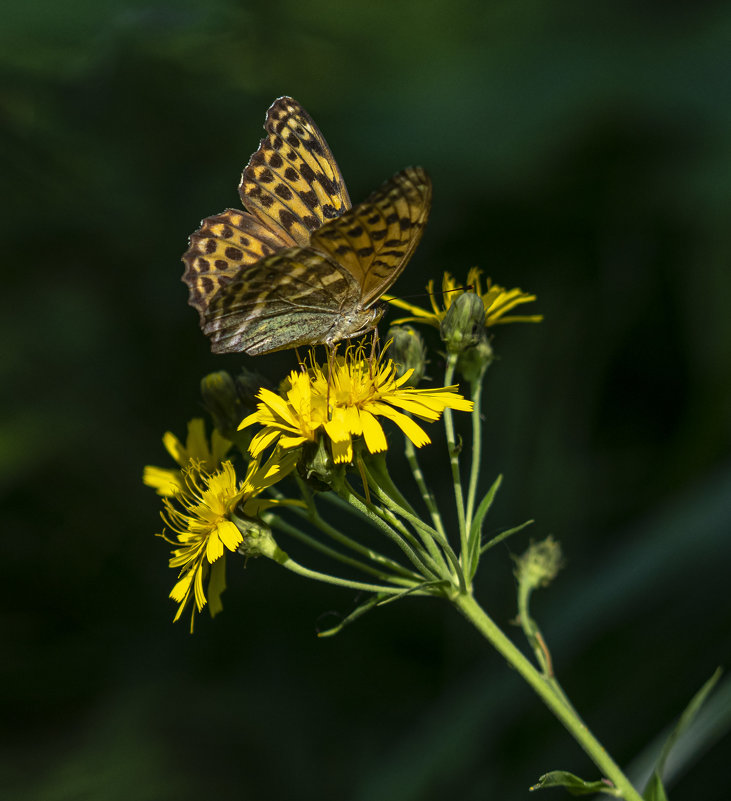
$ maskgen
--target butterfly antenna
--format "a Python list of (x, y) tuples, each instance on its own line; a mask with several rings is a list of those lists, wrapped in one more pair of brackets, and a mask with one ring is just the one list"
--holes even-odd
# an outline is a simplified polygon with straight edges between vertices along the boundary
[[(459, 287), (449, 290), (434, 291), (433, 295), (443, 295), (455, 292), (475, 291), (475, 284), (472, 284), (461, 287)], [(424, 292), (420, 293), (415, 293), (404, 295), (400, 295), (398, 299), (419, 298), (430, 297), (429, 293)]]

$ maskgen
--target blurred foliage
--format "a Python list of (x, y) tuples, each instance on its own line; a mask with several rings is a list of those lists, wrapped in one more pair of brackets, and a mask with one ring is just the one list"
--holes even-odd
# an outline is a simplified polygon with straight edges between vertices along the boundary
[[(3, 503), (3, 746), (0, 768), (2, 797), (38, 801), (193, 798), (413, 800), (523, 798), (539, 775), (555, 767), (590, 776), (587, 760), (516, 678), (447, 608), (410, 600), (376, 611), (330, 642), (313, 636), (323, 612), (348, 613), (357, 600), (333, 588), (315, 587), (258, 562), (230, 572), (224, 614), (189, 637), (185, 625), (173, 626), (166, 547), (151, 534), (160, 529), (157, 497), (140, 483), (142, 465), (166, 463), (159, 437), (199, 413), (198, 382), (211, 369), (237, 369), (239, 358), (211, 356), (179, 279), (186, 238), (202, 217), (237, 204), (238, 174), (257, 145), (265, 110), (276, 95), (292, 94), (312, 113), (332, 146), (356, 203), (401, 166), (423, 163), (436, 185), (431, 221), (419, 251), (397, 286), (399, 294), (423, 291), (426, 277), (481, 266), (496, 282), (537, 292), (545, 323), (498, 330), (486, 394), (485, 489), (499, 471), (506, 476), (488, 526), (492, 532), (534, 516), (536, 537), (555, 533), (568, 557), (568, 568), (533, 608), (552, 644), (558, 674), (588, 722), (620, 762), (628, 762), (671, 721), (717, 664), (729, 661), (731, 365), (731, 134), (730, 4), (478, 2), (435, 0), (391, 4), (188, 2), (35, 1), (5, 8), (0, 33), (0, 156), (6, 185), (0, 478)], [(502, 545), (485, 558), (478, 596), (503, 624), (515, 613), (511, 560)], [(669, 789), (672, 799), (725, 799), (725, 760), (719, 744)], [(286, 353), (252, 365), (275, 378), (294, 363)]]

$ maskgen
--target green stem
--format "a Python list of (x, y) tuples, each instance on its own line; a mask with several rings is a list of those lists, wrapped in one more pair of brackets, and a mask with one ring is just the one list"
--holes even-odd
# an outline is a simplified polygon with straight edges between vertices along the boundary
[[(379, 579), (389, 581), (409, 588), (414, 585), (414, 580), (400, 576), (395, 576), (340, 552), (326, 545), (315, 538), (310, 536), (279, 516), (273, 516), (269, 522), (272, 528), (283, 532), (297, 539), (331, 558), (369, 574)], [(420, 581), (420, 576), (414, 573), (413, 577)]]
[[(422, 551), (422, 545), (415, 535), (407, 528), (403, 522), (388, 505), (380, 506), (368, 501), (350, 486), (347, 480), (345, 483), (352, 494), (351, 499), (355, 498), (367, 509), (383, 521), (394, 529), (413, 550), (416, 554), (423, 553), (423, 563), (430, 562), (432, 567), (436, 567), (436, 561), (427, 553)], [(372, 482), (369, 486), (373, 488), (378, 498), (377, 486)]]
[(532, 588), (528, 582), (519, 582), (518, 589), (518, 620), (529, 643), (533, 649), (536, 659), (546, 680), (567, 705), (573, 709), (571, 703), (554, 674), (551, 655), (546, 642), (537, 623), (530, 615), (529, 604)]
[[(404, 587), (397, 587), (372, 584), (344, 579), (326, 574), (306, 568), (288, 557), (283, 560), (276, 558), (274, 560), (283, 567), (303, 577), (334, 585), (361, 591), (390, 594), (389, 595), (401, 594), (404, 590)], [(415, 590), (414, 593), (419, 595), (419, 591)]]
[(334, 488), (340, 496), (358, 511), (365, 516), (402, 550), (407, 557), (424, 578), (442, 578), (428, 564), (428, 554), (421, 549), (415, 550), (399, 535), (397, 531), (363, 502), (344, 480)]
[(405, 437), (405, 454), (410, 466), (423, 500), (429, 512), (435, 528), (441, 535), (446, 540), (446, 532), (444, 528), (440, 513), (433, 496), (426, 483), (417, 458), (414, 445), (408, 437)]
[(472, 525), (481, 458), (481, 406), (482, 383), (479, 379), (471, 384), (471, 398), (473, 402), (472, 421), (472, 453), (470, 477), (468, 492), (466, 516), (466, 527), (469, 532)]
[[(375, 563), (384, 567), (406, 578), (412, 578), (421, 579), (421, 575), (373, 549), (368, 547), (344, 534), (323, 519), (318, 512), (310, 491), (298, 477), (302, 494), (307, 506), (307, 512), (292, 506), (292, 511), (307, 518), (325, 534), (340, 544), (368, 558)], [(333, 493), (327, 493), (326, 498), (338, 499), (338, 496)], [(352, 507), (343, 501), (343, 507), (352, 513)], [(364, 515), (365, 519), (372, 525), (371, 519)]]
[(555, 690), (546, 679), (508, 638), (469, 594), (462, 594), (454, 597), (453, 602), (462, 615), (475, 626), (498, 652), (517, 670), (569, 732), (606, 778), (612, 782), (625, 801), (642, 801), (641, 797), (618, 766), (574, 711)]
[[(460, 558), (465, 569), (470, 566), (466, 563), (469, 558), (467, 537), (468, 533), (466, 523), (464, 501), (461, 483), (458, 454), (454, 429), (453, 417), (451, 408), (446, 408), (444, 412), (444, 421), (455, 495), (455, 502), (457, 511), (460, 534)], [(458, 355), (450, 353), (447, 358), (447, 363), (445, 373), (445, 386), (452, 386)]]
[[(436, 568), (440, 570), (442, 578), (449, 580), (453, 584), (457, 580), (461, 592), (467, 588), (459, 560), (446, 539), (441, 537), (440, 533), (428, 526), (416, 516), (400, 506), (381, 486), (377, 476), (376, 477), (366, 465), (366, 472), (375, 494), (391, 511), (402, 516), (411, 523), (420, 536), (431, 556)], [(453, 566), (450, 572), (444, 557), (444, 553)], [(442, 549), (438, 548), (437, 541)]]

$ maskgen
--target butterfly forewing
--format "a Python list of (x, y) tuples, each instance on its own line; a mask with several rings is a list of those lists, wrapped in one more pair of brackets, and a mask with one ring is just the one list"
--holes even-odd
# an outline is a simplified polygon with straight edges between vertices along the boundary
[(213, 352), (235, 352), (244, 351), (250, 355), (327, 341), (333, 328), (344, 314), (358, 306), (360, 287), (347, 270), (324, 254), (309, 248), (292, 247), (285, 249), (245, 269), (213, 299), (205, 315), (204, 331), (211, 339)]
[(386, 182), (365, 201), (336, 219), (326, 224), (311, 236), (312, 247), (322, 250), (348, 269), (361, 286), (361, 307), (366, 308), (376, 301), (394, 282), (403, 270), (421, 238), (431, 205), (431, 182), (426, 172), (420, 167), (410, 167), (398, 173)]
[(267, 112), (265, 127), (267, 134), (243, 171), (239, 192), (244, 207), (274, 230), (291, 236), (298, 245), (306, 246), (309, 242), (310, 234), (325, 222), (338, 216), (351, 206), (344, 180), (336, 162), (323, 136), (308, 113), (291, 97), (283, 97), (275, 101)]

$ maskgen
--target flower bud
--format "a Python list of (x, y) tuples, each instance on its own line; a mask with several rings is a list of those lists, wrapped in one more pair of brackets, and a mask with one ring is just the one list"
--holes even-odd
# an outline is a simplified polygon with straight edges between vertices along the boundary
[(393, 326), (387, 331), (386, 340), (392, 340), (387, 353), (395, 363), (397, 374), (399, 378), (409, 369), (414, 369), (405, 386), (416, 387), (423, 377), (426, 366), (426, 348), (422, 337), (414, 328), (408, 325)]
[(335, 463), (323, 437), (319, 437), (316, 442), (307, 442), (302, 447), (302, 456), (297, 465), (297, 469), (300, 475), (310, 488), (316, 491), (328, 491), (332, 486), (336, 477), (341, 479), (346, 467)]
[(257, 394), (262, 387), (273, 390), (273, 387), (270, 381), (258, 373), (242, 368), (235, 379), (236, 390), (240, 402), (246, 414), (252, 411), (256, 408), (258, 401)]
[(234, 382), (227, 371), (219, 371), (206, 375), (201, 381), (201, 393), (204, 405), (211, 416), (214, 425), (227, 439), (231, 440), (242, 415), (238, 396)]
[(237, 432), (238, 426), (244, 416), (255, 408), (256, 402), (254, 395), (265, 382), (263, 378), (244, 369), (234, 380), (228, 372), (220, 371), (208, 374), (201, 380), (201, 392), (204, 405), (213, 419), (214, 425), (225, 438), (241, 444), (241, 432)]
[(231, 519), (244, 537), (236, 552), (248, 558), (256, 557), (262, 555), (271, 556), (277, 546), (272, 535), (271, 529), (262, 520), (232, 514)]
[(494, 353), (485, 331), (483, 328), (479, 341), (475, 344), (468, 347), (459, 354), (457, 365), (457, 371), (467, 382), (472, 383), (479, 381), (487, 368), (494, 358)]
[(440, 326), (440, 334), (450, 353), (459, 353), (468, 347), (478, 343), (485, 326), (485, 309), (481, 298), (473, 292), (465, 292), (457, 297), (451, 304)]
[(519, 557), (515, 557), (516, 565), (515, 575), (520, 585), (526, 589), (531, 590), (549, 585), (556, 576), (563, 565), (563, 559), (560, 544), (550, 536), (543, 541), (532, 544), (526, 552)]

